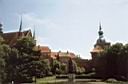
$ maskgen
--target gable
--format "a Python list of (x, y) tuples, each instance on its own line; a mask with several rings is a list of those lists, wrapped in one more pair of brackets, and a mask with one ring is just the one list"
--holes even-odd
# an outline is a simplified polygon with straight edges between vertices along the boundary
[(24, 37), (32, 37), (32, 35), (31, 30), (25, 30), (27, 31), (19, 32), (13, 32), (3, 33), (3, 37), (5, 41), (5, 43), (11, 46), (14, 46), (16, 43), (17, 39)]

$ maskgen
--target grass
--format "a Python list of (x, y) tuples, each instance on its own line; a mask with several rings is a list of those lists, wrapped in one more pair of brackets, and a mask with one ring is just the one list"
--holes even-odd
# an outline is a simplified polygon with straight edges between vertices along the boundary
[(41, 78), (37, 79), (37, 84), (47, 84), (52, 83), (65, 82), (69, 80), (67, 79), (56, 79), (56, 77), (54, 76), (49, 77)]
[[(36, 83), (33, 82), (33, 83), (25, 83), (25, 84), (71, 84), (67, 82), (68, 81), (68, 79), (56, 79), (56, 77), (55, 76), (45, 77), (44, 78), (38, 78)], [(97, 79), (96, 81), (90, 81), (94, 79), (77, 79), (75, 81), (78, 81), (72, 84), (128, 84), (128, 82), (116, 81), (117, 82), (109, 81), (109, 82), (106, 81), (106, 82), (98, 81)], [(94, 80), (95, 80), (95, 79)]]

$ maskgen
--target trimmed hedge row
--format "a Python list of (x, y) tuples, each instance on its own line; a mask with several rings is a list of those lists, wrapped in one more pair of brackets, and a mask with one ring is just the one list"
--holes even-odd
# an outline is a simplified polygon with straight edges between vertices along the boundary
[[(100, 79), (100, 78), (92, 76), (80, 75), (76, 75), (75, 78), (78, 79)], [(68, 77), (68, 75), (57, 75), (56, 78), (59, 79), (67, 79)]]

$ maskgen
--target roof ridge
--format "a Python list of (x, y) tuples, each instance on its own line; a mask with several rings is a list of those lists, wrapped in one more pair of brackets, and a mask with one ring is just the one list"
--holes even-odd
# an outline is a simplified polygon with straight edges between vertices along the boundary
[[(16, 33), (20, 31), (15, 31), (16, 32), (10, 31), (12, 32), (4, 32), (4, 34), (12, 33)], [(24, 30), (20, 32), (32, 31), (31, 30), (31, 29), (27, 29), (29, 30)]]

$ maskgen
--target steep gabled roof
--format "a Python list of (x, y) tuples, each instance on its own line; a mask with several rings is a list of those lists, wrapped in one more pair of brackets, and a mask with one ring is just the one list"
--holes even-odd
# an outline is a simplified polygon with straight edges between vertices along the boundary
[[(14, 46), (17, 40), (18, 39), (22, 37), (30, 37), (28, 36), (32, 37), (32, 34), (30, 29), (22, 32), (13, 32), (3, 33), (3, 37), (5, 41), (5, 43), (11, 46)], [(20, 36), (19, 37), (19, 35), (20, 35)]]

